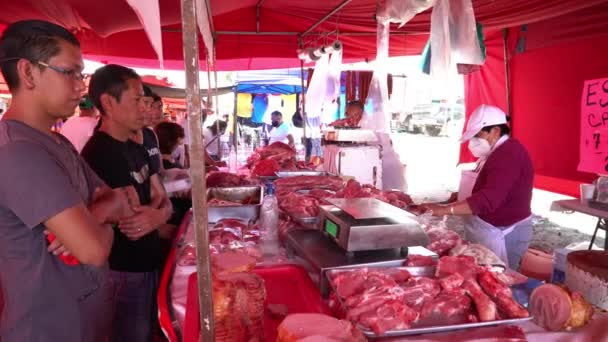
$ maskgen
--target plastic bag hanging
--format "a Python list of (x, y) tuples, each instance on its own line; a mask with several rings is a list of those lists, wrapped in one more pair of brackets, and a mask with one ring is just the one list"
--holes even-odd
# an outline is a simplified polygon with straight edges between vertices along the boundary
[(431, 21), (431, 35), (430, 39), (431, 51), (431, 73), (436, 80), (444, 83), (447, 88), (450, 76), (456, 74), (456, 64), (473, 64), (478, 65), (483, 63), (483, 58), (478, 39), (475, 19), (471, 0), (437, 0), (432, 12)]
[(319, 118), (322, 113), (323, 103), (327, 87), (327, 78), (329, 70), (329, 55), (324, 53), (316, 63), (314, 72), (306, 93), (306, 112), (308, 119), (312, 119)]
[(435, 4), (436, 0), (387, 0), (383, 7), (378, 12), (377, 18), (379, 22), (386, 23), (399, 23), (401, 27), (412, 19), (417, 14), (422, 12), (431, 7)]
[(386, 118), (387, 113), (390, 113), (390, 105), (388, 95), (387, 73), (389, 41), (389, 31), (390, 25), (379, 22), (377, 36), (377, 57), (374, 66), (374, 71), (365, 106), (365, 114), (361, 122), (361, 127), (378, 132), (388, 132), (388, 122)]
[(337, 100), (340, 95), (340, 82), (342, 63), (342, 50), (340, 50), (333, 52), (329, 64), (329, 70), (327, 76), (327, 84), (322, 112), (322, 122), (327, 125), (337, 119), (338, 108), (338, 104)]

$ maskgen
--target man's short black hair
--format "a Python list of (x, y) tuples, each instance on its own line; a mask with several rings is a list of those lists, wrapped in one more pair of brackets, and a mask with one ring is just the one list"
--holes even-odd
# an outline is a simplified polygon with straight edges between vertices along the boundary
[(276, 116), (274, 115), (281, 117), (282, 119), (282, 113), (279, 111), (275, 111), (271, 113), (271, 116)]
[(346, 105), (349, 106), (354, 106), (360, 108), (362, 112), (364, 110), (364, 106), (362, 102), (359, 100), (353, 100), (355, 101), (351, 101)]
[(148, 85), (144, 84), (143, 83), (144, 97), (150, 97), (152, 98), (154, 93), (153, 92), (151, 88)]
[(219, 131), (224, 133), (227, 128), (227, 124), (226, 121), (220, 120), (215, 120), (212, 125), (208, 126), (208, 129), (210, 129), (213, 135), (218, 135), (218, 125), (219, 127)]
[(159, 149), (162, 154), (171, 154), (174, 149), (178, 143), (179, 138), (184, 138), (185, 134), (184, 129), (178, 124), (170, 122), (160, 122), (154, 129), (155, 132), (158, 138), (159, 145)]
[(495, 125), (483, 127), (481, 130), (488, 133), (494, 128), (496, 127), (500, 128), (500, 136), (502, 136), (510, 134), (511, 130), (509, 126), (506, 124), (502, 124), (498, 125)]
[(105, 115), (101, 102), (101, 96), (104, 94), (108, 94), (115, 98), (119, 102), (123, 93), (128, 88), (127, 81), (132, 79), (141, 80), (140, 76), (132, 69), (120, 65), (110, 64), (97, 69), (91, 77), (89, 84), (88, 94), (92, 101), (99, 111), (101, 115)]
[(156, 102), (161, 102), (162, 104), (162, 98), (158, 95), (156, 93), (152, 93), (153, 103)]
[(78, 39), (70, 32), (61, 26), (42, 20), (26, 20), (16, 22), (8, 26), (4, 32), (0, 41), (0, 68), (8, 86), (11, 91), (16, 90), (19, 86), (19, 79), (17, 71), (17, 62), (21, 59), (26, 59), (34, 63), (41, 61), (48, 62), (50, 58), (54, 57), (60, 53), (60, 49), (59, 42), (63, 40), (77, 47), (81, 47)]

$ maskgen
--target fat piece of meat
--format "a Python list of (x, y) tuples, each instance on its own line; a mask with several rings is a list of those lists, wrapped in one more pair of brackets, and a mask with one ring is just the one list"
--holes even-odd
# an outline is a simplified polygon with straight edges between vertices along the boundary
[(400, 330), (409, 328), (412, 322), (418, 318), (418, 312), (404, 304), (402, 301), (394, 300), (390, 300), (385, 302), (380, 306), (374, 310), (369, 311), (363, 314), (359, 318), (359, 323), (373, 330), (378, 335), (382, 335), (387, 331), (399, 329)]
[(472, 306), (471, 300), (461, 288), (449, 291), (444, 291), (435, 298), (425, 302), (420, 312), (420, 320), (417, 324), (421, 326), (442, 325), (469, 323), (470, 321), (469, 317), (472, 315)]
[(407, 305), (417, 309), (421, 308), (425, 302), (434, 298), (441, 292), (441, 288), (438, 282), (433, 279), (425, 277), (416, 277), (408, 280), (402, 287), (404, 292), (403, 294), (405, 302)]
[(441, 228), (432, 228), (427, 231), (427, 234), (431, 242), (426, 248), (436, 253), (441, 256), (446, 255), (456, 246), (461, 244), (462, 240), (458, 234), (454, 231)]
[(454, 290), (458, 288), (463, 284), (464, 278), (461, 274), (457, 273), (454, 273), (438, 280), (441, 286), (444, 291), (450, 291)]
[(471, 278), (476, 279), (477, 275), (480, 271), (480, 267), (476, 263), (475, 258), (468, 256), (445, 256), (440, 258), (437, 266), (436, 273), (436, 278), (442, 278), (456, 273), (460, 274), (463, 278), (467, 279)]

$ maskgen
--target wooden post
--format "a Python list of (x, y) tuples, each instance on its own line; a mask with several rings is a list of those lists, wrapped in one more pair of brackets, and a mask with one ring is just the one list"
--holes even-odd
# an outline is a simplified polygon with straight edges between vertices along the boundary
[(199, 60), (198, 35), (196, 17), (196, 0), (181, 0), (182, 28), (183, 50), (186, 81), (186, 96), (189, 130), (191, 139), (190, 150), (190, 176), (192, 183), (193, 217), (194, 221), (197, 257), (197, 274), (201, 335), (202, 341), (214, 341), (213, 301), (212, 296), (212, 284), (208, 236), (208, 222), (206, 188), (206, 176), (201, 129), (201, 95), (199, 83)]
[[(216, 50), (214, 46), (213, 54), (213, 65), (214, 77), (215, 85), (214, 90), (215, 106), (217, 114), (216, 119), (216, 131), (219, 135), (219, 125), (220, 113), (219, 108), (218, 89), (217, 91), (218, 85), (217, 69), (216, 60), (216, 55), (215, 57)], [(220, 160), (222, 156), (221, 149), (220, 137), (218, 136), (217, 141), (217, 155)], [(214, 40), (214, 44), (215, 46), (215, 38)]]

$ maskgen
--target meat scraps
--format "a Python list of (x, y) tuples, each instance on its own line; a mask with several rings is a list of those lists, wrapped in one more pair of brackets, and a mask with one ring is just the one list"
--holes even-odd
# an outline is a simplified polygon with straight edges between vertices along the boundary
[(508, 318), (524, 318), (530, 316), (527, 310), (512, 298), (512, 292), (509, 287), (500, 281), (493, 272), (486, 270), (478, 276), (479, 283), (485, 292), (491, 298), (495, 301), (499, 310)]
[(291, 192), (286, 194), (281, 193), (278, 198), (278, 202), (280, 209), (288, 214), (293, 217), (300, 218), (314, 217), (318, 216), (319, 212), (319, 200), (313, 197), (299, 194)]
[(247, 160), (247, 165), (252, 171), (252, 175), (263, 176), (274, 176), (277, 171), (284, 170), (297, 170), (296, 159), (296, 151), (288, 145), (280, 142), (276, 142), (268, 146), (256, 149), (256, 150)]
[(326, 315), (313, 313), (296, 313), (287, 316), (278, 327), (278, 331), (277, 342), (291, 342), (302, 341), (308, 337), (312, 341), (323, 341), (325, 337), (327, 340), (344, 341), (361, 342), (365, 340), (360, 331), (349, 322), (345, 320), (340, 320)]
[(471, 300), (462, 289), (458, 288), (450, 291), (444, 291), (436, 297), (425, 302), (420, 312), (420, 319), (416, 326), (429, 326), (457, 324), (470, 323), (474, 316), (472, 310), (472, 305)]
[(468, 294), (473, 300), (475, 304), (479, 318), (482, 322), (495, 320), (497, 316), (497, 312), (496, 305), (483, 291), (475, 279), (466, 279), (462, 286)]

